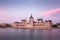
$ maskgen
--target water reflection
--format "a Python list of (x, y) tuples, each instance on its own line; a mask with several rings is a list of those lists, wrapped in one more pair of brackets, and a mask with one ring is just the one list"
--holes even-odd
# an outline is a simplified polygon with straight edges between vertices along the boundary
[(0, 28), (0, 39), (5, 40), (5, 39), (8, 40), (59, 40), (60, 38), (60, 29), (56, 29), (46, 30), (37, 30), (25, 29), (19, 29), (7, 28), (2, 29), (4, 28)]

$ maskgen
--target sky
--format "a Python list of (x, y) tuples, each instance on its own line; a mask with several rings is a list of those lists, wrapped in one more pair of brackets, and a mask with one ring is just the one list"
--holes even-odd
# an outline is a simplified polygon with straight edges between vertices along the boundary
[(37, 18), (43, 18), (45, 20), (52, 20), (53, 24), (54, 23), (60, 22), (60, 0), (0, 0), (0, 23), (11, 23), (15, 21), (20, 21), (22, 19), (29, 19), (30, 15), (32, 14), (36, 21)]

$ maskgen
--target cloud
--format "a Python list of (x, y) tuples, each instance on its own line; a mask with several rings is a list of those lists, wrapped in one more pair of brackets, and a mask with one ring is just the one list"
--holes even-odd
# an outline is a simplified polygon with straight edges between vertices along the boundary
[(56, 8), (58, 9), (54, 9), (46, 11), (41, 13), (42, 16), (50, 16), (60, 13), (60, 8)]
[(17, 20), (11, 17), (6, 16), (2, 16), (1, 18), (0, 16), (0, 23), (11, 23), (15, 21), (13, 20)]
[(60, 18), (59, 20), (60, 16), (60, 8), (56, 8), (58, 9), (54, 9), (43, 12), (40, 14), (43, 18), (43, 19), (52, 20), (54, 24), (55, 23), (60, 22)]
[(5, 11), (0, 9), (0, 16), (4, 15), (5, 13)]
[(17, 20), (12, 17), (8, 16), (9, 13), (7, 13), (7, 10), (2, 8), (0, 8), (0, 23), (11, 23), (13, 21), (14, 23), (14, 20)]

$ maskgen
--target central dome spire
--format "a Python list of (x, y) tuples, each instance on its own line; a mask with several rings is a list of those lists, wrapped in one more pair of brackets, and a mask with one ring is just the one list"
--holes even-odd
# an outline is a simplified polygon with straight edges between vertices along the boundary
[(30, 19), (33, 19), (33, 17), (31, 13)]
[(34, 19), (32, 15), (32, 13), (29, 19), (30, 22), (34, 21)]

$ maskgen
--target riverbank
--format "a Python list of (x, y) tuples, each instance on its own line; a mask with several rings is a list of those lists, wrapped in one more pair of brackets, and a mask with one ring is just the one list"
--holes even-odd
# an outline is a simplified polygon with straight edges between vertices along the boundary
[(51, 29), (45, 28), (40, 29), (42, 28), (17, 28), (7, 27), (3, 28), (4, 27), (0, 28), (1, 29), (25, 29), (36, 30), (49, 30), (56, 29), (60, 29), (60, 28), (49, 28)]

